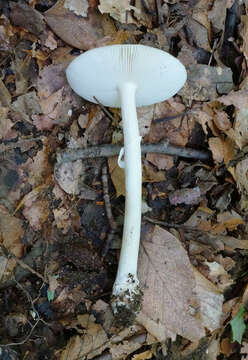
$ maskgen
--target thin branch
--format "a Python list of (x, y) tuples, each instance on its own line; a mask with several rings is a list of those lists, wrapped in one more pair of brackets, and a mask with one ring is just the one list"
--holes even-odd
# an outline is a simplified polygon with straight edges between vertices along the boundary
[(105, 257), (108, 251), (117, 228), (117, 225), (114, 219), (112, 212), (110, 198), (109, 194), (108, 179), (108, 175), (107, 166), (105, 163), (102, 168), (102, 179), (103, 191), (104, 197), (103, 195), (105, 206), (106, 212), (109, 223), (111, 229), (110, 232), (109, 232), (102, 251), (102, 256)]
[(156, 0), (157, 16), (158, 20), (158, 24), (159, 26), (163, 24), (164, 22), (162, 10), (161, 0)]
[(191, 111), (192, 110), (188, 109), (183, 112), (179, 114), (168, 116), (161, 118), (156, 119), (152, 121), (154, 124), (164, 122), (176, 119), (180, 117), (183, 117), (191, 112)]
[(96, 101), (97, 103), (105, 114), (107, 116), (108, 116), (111, 121), (115, 123), (115, 120), (112, 115), (102, 103), (100, 103), (100, 102), (94, 95), (93, 97)]
[(37, 319), (33, 326), (29, 321), (28, 323), (30, 324), (31, 328), (30, 332), (29, 333), (23, 340), (19, 342), (13, 343), (4, 344), (0, 345), (0, 348), (3, 347), (17, 346), (22, 345), (27, 342), (30, 338), (39, 322), (42, 322), (48, 326), (50, 326), (49, 324), (42, 319), (36, 309), (35, 310), (34, 302), (27, 290), (18, 282), (16, 280), (16, 285), (24, 292), (28, 300), (31, 304), (33, 312), (34, 312), (37, 317)]
[(29, 271), (33, 274), (40, 278), (45, 284), (46, 282), (46, 281), (44, 277), (39, 273), (32, 268), (21, 260), (21, 259), (18, 258), (5, 247), (2, 245), (0, 245), (0, 249), (3, 251), (4, 255), (8, 258), (12, 258), (24, 269)]
[[(79, 159), (95, 158), (106, 157), (112, 157), (118, 155), (122, 146), (120, 145), (115, 145), (108, 144), (82, 149), (81, 148), (62, 151), (57, 154), (57, 163), (60, 164), (66, 162), (75, 161)], [(143, 144), (141, 147), (142, 153), (159, 153), (182, 157), (187, 158), (191, 158), (201, 160), (206, 160), (210, 159), (210, 153), (207, 151), (198, 150), (172, 145), (167, 142), (162, 143), (154, 144)]]

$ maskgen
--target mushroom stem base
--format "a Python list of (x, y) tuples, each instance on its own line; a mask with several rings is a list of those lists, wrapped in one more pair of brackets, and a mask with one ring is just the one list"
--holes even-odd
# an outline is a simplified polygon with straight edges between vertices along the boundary
[(141, 310), (143, 294), (142, 289), (140, 288), (138, 279), (133, 277), (131, 273), (126, 281), (127, 282), (119, 283), (115, 283), (113, 288), (113, 292), (111, 302), (112, 309), (115, 317), (115, 324), (118, 326), (124, 326), (126, 327), (132, 325), (137, 315)]

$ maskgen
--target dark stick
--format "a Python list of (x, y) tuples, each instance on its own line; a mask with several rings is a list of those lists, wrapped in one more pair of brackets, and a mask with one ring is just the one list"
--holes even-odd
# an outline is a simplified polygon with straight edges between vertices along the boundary
[[(59, 152), (57, 155), (57, 162), (58, 164), (71, 161), (75, 161), (79, 159), (95, 158), (106, 157), (112, 157), (118, 155), (122, 146), (120, 145), (115, 145), (108, 144), (104, 145), (96, 146), (83, 149), (79, 148)], [(147, 152), (156, 153), (160, 153), (187, 158), (194, 158), (200, 160), (206, 160), (210, 159), (210, 153), (206, 151), (198, 150), (172, 145), (167, 142), (163, 143), (153, 144), (145, 144), (141, 145), (142, 153), (149, 153)]]
[(188, 109), (186, 110), (182, 113), (170, 116), (166, 116), (166, 117), (153, 120), (152, 122), (156, 124), (157, 123), (165, 122), (168, 121), (173, 120), (179, 117), (183, 117), (189, 113), (190, 113), (190, 111), (192, 110)]
[(108, 251), (117, 228), (117, 225), (114, 219), (112, 212), (110, 198), (109, 194), (108, 179), (108, 175), (107, 166), (105, 163), (102, 168), (102, 179), (103, 195), (105, 206), (106, 213), (110, 227), (111, 229), (106, 238), (105, 243), (102, 250), (102, 257), (105, 257)]
[(106, 115), (107, 115), (112, 122), (115, 122), (115, 120), (111, 114), (106, 108), (103, 104), (101, 104), (99, 100), (94, 96), (93, 97), (102, 110), (105, 114)]
[(157, 15), (158, 21), (158, 25), (162, 25), (164, 21), (163, 16), (161, 9), (161, 0), (156, 0)]

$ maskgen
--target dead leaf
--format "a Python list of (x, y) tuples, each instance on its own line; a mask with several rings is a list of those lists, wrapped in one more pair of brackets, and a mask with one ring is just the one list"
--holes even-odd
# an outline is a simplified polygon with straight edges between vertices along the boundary
[(218, 224), (217, 224), (214, 226), (212, 231), (216, 233), (220, 233), (226, 231), (224, 230), (232, 231), (236, 230), (238, 226), (244, 224), (244, 222), (241, 216), (233, 210), (232, 211), (228, 211), (218, 214), (217, 217)]
[(230, 129), (232, 126), (230, 119), (228, 115), (225, 111), (216, 111), (215, 115), (213, 119), (214, 122), (218, 129), (222, 131), (226, 131)]
[(154, 165), (160, 170), (167, 170), (171, 169), (174, 165), (174, 161), (173, 156), (168, 155), (164, 154), (152, 153), (148, 153), (146, 156), (146, 160), (148, 161)]
[(248, 27), (247, 14), (242, 16), (241, 17), (241, 22), (242, 26), (241, 31), (241, 35), (243, 39), (243, 45), (242, 47), (243, 53), (246, 59), (247, 62), (248, 60)]
[(14, 216), (12, 216), (1, 204), (0, 209), (0, 242), (12, 253), (19, 258), (22, 257), (24, 245), (21, 243), (21, 239), (24, 234), (23, 223), (20, 219)]
[(36, 115), (41, 114), (42, 111), (40, 106), (39, 99), (37, 96), (35, 91), (32, 91), (20, 96), (19, 96), (15, 102), (11, 105), (10, 109), (17, 114), (20, 120), (23, 120), (29, 122), (27, 123), (32, 123), (33, 116)]
[(6, 106), (6, 107), (10, 105), (11, 101), (11, 96), (8, 90), (2, 80), (1, 78), (0, 81), (0, 103), (2, 106)]
[(100, 4), (98, 8), (102, 14), (107, 13), (116, 20), (122, 23), (126, 23), (134, 22), (134, 19), (130, 16), (127, 17), (127, 12), (130, 12), (131, 10), (136, 11), (139, 13), (138, 9), (130, 4), (130, 0), (124, 0), (117, 2), (114, 0), (100, 0)]
[(189, 188), (185, 189), (181, 189), (174, 191), (169, 196), (169, 200), (172, 205), (175, 205), (183, 203), (189, 205), (194, 205), (199, 203), (201, 199), (201, 193), (199, 188), (198, 186), (196, 187), (191, 189)]
[(0, 106), (0, 139), (6, 139), (9, 134), (11, 133), (11, 129), (14, 125), (12, 121), (8, 118), (8, 114), (9, 110), (7, 107), (1, 107), (1, 104)]
[(75, 14), (80, 16), (87, 17), (89, 4), (88, 5), (88, 0), (65, 0), (64, 5), (65, 8), (70, 10), (74, 12)]
[(248, 126), (248, 106), (247, 104), (248, 90), (241, 90), (237, 91), (233, 91), (227, 95), (218, 98), (218, 101), (228, 106), (233, 104), (237, 108), (236, 111), (235, 121), (232, 129), (227, 132), (227, 134), (237, 145), (241, 150), (248, 142), (248, 134), (247, 130)]
[[(67, 344), (66, 348), (62, 353), (59, 360), (67, 360), (68, 358), (71, 360), (76, 360), (85, 356), (96, 350), (103, 347), (104, 350), (104, 344), (107, 343), (108, 339), (107, 335), (104, 330), (100, 324), (95, 323), (95, 319), (94, 316), (84, 315), (86, 316), (81, 316), (82, 320), (81, 323), (81, 327), (85, 328), (84, 334), (81, 336), (77, 336), (71, 337)], [(80, 315), (78, 318), (80, 322)]]
[(183, 88), (179, 92), (180, 95), (182, 95), (185, 101), (191, 104), (192, 100), (203, 101), (213, 100), (217, 98), (217, 94), (229, 93), (232, 89), (233, 85), (232, 76), (232, 71), (228, 68), (214, 67), (206, 65), (200, 64), (193, 64), (188, 66), (188, 76), (187, 81)]
[(146, 228), (141, 244), (139, 258), (139, 272), (138, 276), (144, 291), (143, 307), (141, 313), (137, 316), (137, 321), (145, 327), (149, 333), (150, 333), (160, 341), (163, 341), (169, 337), (175, 339), (177, 334), (182, 336), (194, 342), (204, 336), (204, 330), (199, 320), (196, 316), (198, 301), (194, 291), (195, 287), (195, 283), (194, 274), (186, 252), (178, 239), (165, 230), (157, 226), (152, 226), (148, 232)]
[(43, 225), (46, 221), (50, 213), (49, 205), (46, 199), (43, 199), (39, 200), (34, 200), (34, 202), (28, 206), (24, 205), (23, 214), (24, 216), (28, 221), (31, 227), (36, 231), (41, 230)]
[(43, 17), (40, 12), (36, 10), (27, 4), (23, 1), (13, 2), (14, 1), (10, 2), (10, 18), (13, 24), (21, 27), (36, 35), (37, 36), (41, 36), (46, 30), (46, 29)]
[(216, 0), (213, 4), (213, 5), (212, 9), (208, 12), (208, 16), (210, 20), (215, 32), (225, 31), (224, 30), (226, 16), (227, 2), (226, 0)]
[(116, 32), (113, 22), (102, 15), (94, 9), (89, 9), (87, 18), (80, 17), (64, 7), (64, 0), (59, 0), (54, 6), (45, 13), (45, 19), (47, 23), (55, 33), (59, 37), (68, 44), (76, 48), (86, 50), (102, 45), (106, 42), (112, 40), (112, 34)]
[(109, 172), (111, 176), (111, 178), (115, 187), (116, 192), (116, 196), (119, 197), (120, 195), (124, 195), (125, 197), (125, 173), (124, 169), (120, 168), (117, 161), (118, 159), (118, 157), (110, 157), (108, 160)]
[(232, 354), (233, 350), (233, 345), (235, 344), (231, 343), (231, 342), (229, 338), (223, 338), (220, 343), (220, 349), (221, 353), (228, 357)]
[(132, 357), (132, 360), (142, 360), (151, 359), (153, 356), (153, 354), (151, 350), (147, 350), (147, 351), (137, 354)]
[(196, 288), (195, 290), (200, 303), (200, 313), (202, 324), (206, 328), (211, 331), (218, 329), (221, 325), (222, 305), (223, 305), (224, 297), (218, 288), (211, 282), (202, 275), (199, 271), (194, 268), (194, 272), (196, 284)]
[(224, 269), (223, 265), (215, 261), (211, 262), (205, 261), (204, 264), (208, 266), (209, 270), (209, 272), (207, 275), (208, 279), (211, 280), (212, 283), (216, 285), (216, 286), (219, 290), (223, 291), (229, 287), (233, 284), (233, 281), (230, 274)]
[(212, 153), (213, 158), (217, 164), (223, 162), (224, 158), (224, 141), (219, 137), (212, 137), (208, 139), (209, 143), (209, 147)]

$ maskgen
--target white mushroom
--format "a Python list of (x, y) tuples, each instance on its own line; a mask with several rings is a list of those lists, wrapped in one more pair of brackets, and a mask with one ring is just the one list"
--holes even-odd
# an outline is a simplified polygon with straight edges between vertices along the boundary
[(124, 162), (121, 159), (123, 150), (120, 154), (118, 164), (125, 168), (125, 183), (126, 189), (125, 214), (122, 245), (117, 276), (113, 288), (112, 308), (115, 314), (120, 314), (131, 321), (140, 309), (142, 293), (137, 276), (137, 267), (140, 237), (141, 215), (141, 198), (142, 178), (140, 138), (136, 110), (136, 106), (150, 105), (167, 99), (174, 95), (184, 84), (187, 76), (185, 68), (176, 58), (161, 50), (141, 45), (115, 45), (92, 49), (75, 58), (66, 70), (67, 78), (73, 90), (82, 97), (96, 104), (96, 99), (105, 106), (116, 107), (121, 107), (124, 138)]

